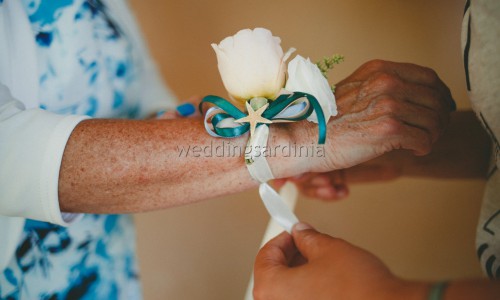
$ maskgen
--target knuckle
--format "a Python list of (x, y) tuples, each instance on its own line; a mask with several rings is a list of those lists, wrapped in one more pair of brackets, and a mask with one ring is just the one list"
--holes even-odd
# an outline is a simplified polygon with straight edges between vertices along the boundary
[(305, 234), (302, 239), (303, 244), (307, 247), (314, 246), (314, 243), (315, 245), (317, 239), (315, 235), (308, 233), (309, 234)]
[(372, 85), (374, 85), (379, 89), (386, 91), (391, 91), (399, 87), (401, 83), (401, 81), (396, 75), (381, 71), (374, 74), (372, 81)]
[(422, 67), (422, 72), (426, 79), (430, 82), (435, 83), (439, 81), (439, 77), (437, 73), (434, 69), (427, 67)]
[(379, 59), (375, 59), (369, 61), (364, 64), (365, 68), (367, 68), (371, 70), (379, 70), (384, 68), (384, 67), (387, 63), (386, 61)]
[(380, 133), (383, 135), (393, 135), (398, 133), (401, 132), (403, 125), (399, 120), (392, 116), (386, 116), (380, 120), (379, 129)]
[(316, 233), (309, 233), (305, 234), (302, 238), (302, 243), (305, 248), (310, 249), (324, 249), (328, 246), (331, 241), (332, 237), (322, 233), (314, 232)]

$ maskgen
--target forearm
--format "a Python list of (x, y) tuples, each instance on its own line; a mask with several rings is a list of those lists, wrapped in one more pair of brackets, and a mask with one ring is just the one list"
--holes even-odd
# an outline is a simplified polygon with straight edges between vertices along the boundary
[[(219, 139), (212, 137), (206, 133), (201, 119), (197, 118), (187, 119), (143, 121), (117, 120), (90, 120), (80, 123), (73, 132), (65, 149), (59, 179), (59, 198), (61, 210), (68, 212), (103, 213), (121, 213), (145, 211), (170, 207), (237, 192), (257, 186), (257, 182), (251, 179), (245, 166), (243, 156), (248, 135), (233, 139)], [(290, 176), (301, 171), (294, 158), (281, 157), (279, 154), (268, 159), (275, 176)], [(273, 143), (287, 143), (291, 137), (286, 126), (272, 125), (269, 140)], [(222, 154), (214, 152), (217, 146), (222, 147), (223, 140), (233, 151)], [(211, 154), (202, 150), (213, 149)]]
[(491, 147), (491, 142), (487, 134), (472, 111), (460, 111), (451, 114), (450, 124), (443, 135), (441, 139), (437, 141), (433, 150), (429, 155), (420, 157), (412, 157), (404, 170), (404, 175), (415, 176), (437, 177), (452, 178), (485, 178), (490, 157)]
[(472, 279), (470, 280), (465, 280), (457, 281), (450, 283), (448, 287), (445, 292), (444, 300), (467, 300), (471, 299), (492, 300), (496, 300), (500, 298), (500, 281), (496, 280), (497, 281), (476, 279)]
[[(472, 299), (491, 300), (495, 300), (499, 299), (500, 293), (500, 281), (496, 280), (478, 279), (466, 279), (449, 282), (443, 291), (440, 299), (445, 300), (467, 300)], [(382, 299), (419, 299), (424, 300), (429, 299), (432, 284), (413, 282), (409, 282), (401, 281), (397, 288), (390, 293), (390, 296), (385, 295), (378, 298)]]
[(445, 178), (485, 178), (489, 161), (491, 148), (491, 142), (487, 134), (472, 111), (459, 111), (451, 114), (450, 123), (443, 135), (434, 145), (430, 154), (423, 156), (416, 156), (406, 151), (394, 151), (372, 161), (367, 162), (367, 166), (384, 166), (383, 170), (389, 173), (394, 177), (398, 175), (407, 176)]

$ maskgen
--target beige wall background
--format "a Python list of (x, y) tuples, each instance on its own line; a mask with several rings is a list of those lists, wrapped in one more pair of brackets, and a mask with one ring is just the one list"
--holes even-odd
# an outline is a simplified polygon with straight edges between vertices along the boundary
[[(460, 109), (468, 109), (460, 50), (460, 28), (464, 1), (448, 0), (401, 1), (397, 0), (364, 1), (314, 0), (304, 1), (222, 0), (135, 0), (130, 1), (166, 81), (181, 100), (193, 95), (225, 94), (216, 66), (216, 59), (210, 45), (243, 28), (266, 27), (282, 38), (283, 48), (296, 47), (301, 55), (317, 59), (333, 53), (343, 53), (347, 61), (334, 70), (330, 77), (335, 82), (348, 75), (365, 61), (375, 58), (416, 63), (434, 68), (451, 89)], [(329, 204), (305, 198), (299, 200), (297, 215), (324, 232), (344, 238), (375, 253), (399, 276), (416, 279), (446, 279), (481, 275), (474, 252), (474, 234), (483, 186), (482, 181), (464, 180), (430, 180), (418, 178), (404, 178), (388, 183), (353, 185), (349, 200)], [(184, 207), (137, 215), (139, 256), (146, 299), (242, 299), (251, 273), (253, 260), (269, 217), (254, 190), (243, 193)]]

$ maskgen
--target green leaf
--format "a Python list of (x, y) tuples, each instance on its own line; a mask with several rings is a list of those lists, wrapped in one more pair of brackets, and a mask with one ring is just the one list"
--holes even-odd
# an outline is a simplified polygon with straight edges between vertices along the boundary
[(335, 65), (339, 64), (344, 61), (344, 56), (339, 54), (335, 54), (329, 57), (325, 57), (321, 60), (316, 63), (316, 64), (322, 73), (324, 77), (328, 79), (328, 71), (334, 68)]

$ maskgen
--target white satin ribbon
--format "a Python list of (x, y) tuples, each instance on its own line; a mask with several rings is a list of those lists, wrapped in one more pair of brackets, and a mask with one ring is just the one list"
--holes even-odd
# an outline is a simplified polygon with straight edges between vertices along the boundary
[[(290, 211), (293, 211), (297, 201), (298, 197), (298, 190), (295, 184), (291, 181), (287, 181), (280, 189), (279, 194)], [(260, 247), (264, 245), (273, 238), (282, 232), (283, 225), (277, 223), (273, 217), (269, 222), (263, 237)], [(253, 271), (250, 279), (244, 299), (247, 300), (253, 300), (253, 288), (254, 284), (253, 277)]]
[(273, 220), (290, 234), (294, 224), (298, 223), (298, 219), (293, 212), (287, 205), (281, 195), (276, 192), (272, 187), (267, 184), (269, 180), (274, 179), (274, 175), (273, 175), (265, 155), (269, 133), (269, 127), (265, 125), (261, 125), (256, 129), (255, 133), (250, 139), (247, 145), (250, 149), (245, 154), (246, 166), (252, 178), (261, 183), (259, 189), (259, 193), (266, 208)]
[(256, 180), (261, 183), (264, 183), (275, 178), (272, 172), (265, 156), (266, 152), (267, 143), (269, 132), (269, 127), (265, 125), (260, 125), (262, 126), (257, 127), (253, 136), (251, 136), (247, 144), (247, 148), (245, 150), (245, 159), (248, 170), (252, 178)]
[(300, 221), (293, 212), (287, 205), (281, 196), (272, 188), (266, 183), (262, 183), (259, 188), (259, 192), (265, 206), (274, 221), (282, 227), (289, 233), (291, 233), (293, 226)]
[[(261, 183), (259, 191), (262, 200), (272, 219), (283, 228), (290, 233), (292, 228), (298, 221), (292, 210), (285, 203), (282, 197), (271, 187), (266, 183), (275, 178), (267, 161), (266, 156), (266, 150), (270, 128), (266, 125), (262, 125), (256, 128), (254, 135), (250, 137), (245, 150), (245, 159), (247, 168), (252, 178)], [(295, 118), (306, 113), (309, 108), (309, 103), (305, 98), (301, 98), (288, 106), (273, 118), (273, 123), (292, 122), (286, 118)], [(220, 137), (216, 132), (211, 120), (214, 115), (225, 112), (220, 107), (212, 107), (205, 113), (204, 123), (205, 129), (211, 136)], [(232, 128), (242, 125), (236, 122), (234, 118), (226, 118), (216, 125), (220, 128)]]
[[(281, 189), (279, 195), (273, 188), (266, 183), (275, 178), (268, 163), (266, 157), (266, 150), (269, 133), (269, 127), (266, 125), (260, 125), (255, 131), (254, 135), (250, 137), (247, 146), (251, 148), (245, 151), (245, 159), (247, 168), (252, 178), (261, 183), (259, 189), (260, 196), (267, 210), (271, 217), (261, 243), (261, 247), (270, 240), (276, 236), (284, 229), (289, 233), (291, 233), (293, 226), (299, 221), (293, 212), (298, 196), (298, 190), (294, 183), (288, 181)], [(247, 300), (254, 300), (252, 295), (254, 282), (252, 273), (244, 299)], [(293, 108), (289, 108), (288, 114), (291, 115), (304, 109), (304, 105), (299, 104)], [(286, 118), (286, 113), (283, 114)]]

